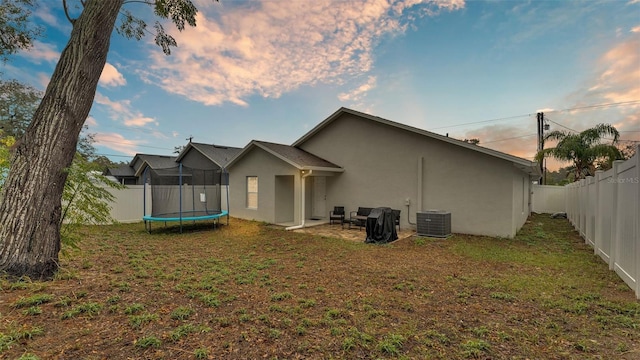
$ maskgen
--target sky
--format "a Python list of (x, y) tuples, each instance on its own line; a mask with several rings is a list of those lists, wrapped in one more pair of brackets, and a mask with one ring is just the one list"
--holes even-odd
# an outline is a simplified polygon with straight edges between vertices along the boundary
[[(393, 0), (193, 0), (199, 10), (196, 27), (179, 32), (170, 22), (163, 22), (164, 28), (176, 39), (178, 46), (166, 57), (150, 35), (138, 41), (126, 39), (113, 32), (110, 50), (87, 123), (89, 133), (95, 134), (97, 152), (115, 161), (129, 161), (137, 153), (172, 155), (176, 146), (184, 146), (190, 137), (196, 142), (244, 148), (253, 139), (290, 145), (342, 106), (458, 139), (478, 138), (483, 146), (532, 160), (537, 148), (536, 112), (543, 111), (551, 130), (581, 131), (600, 123), (612, 124), (620, 131), (622, 140), (640, 140), (640, 0), (537, 1)], [(43, 26), (45, 31), (30, 50), (19, 53), (0, 66), (5, 78), (14, 78), (44, 91), (72, 28), (62, 10), (62, 1), (42, 0), (30, 20)], [(156, 20), (148, 6), (133, 2), (124, 8), (152, 25)]]

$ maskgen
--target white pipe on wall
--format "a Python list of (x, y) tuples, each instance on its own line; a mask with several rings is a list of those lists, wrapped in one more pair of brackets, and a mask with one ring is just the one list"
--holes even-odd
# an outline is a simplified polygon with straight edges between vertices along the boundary
[(308, 174), (304, 174), (304, 170), (302, 171), (301, 182), (301, 192), (302, 196), (301, 203), (301, 224), (285, 228), (285, 230), (293, 230), (303, 228), (305, 225), (305, 197), (306, 199), (305, 186), (306, 178), (312, 174), (313, 170), (309, 170)]
[(415, 211), (422, 211), (423, 209), (423, 157), (419, 157), (418, 162), (418, 174), (417, 182), (418, 180), (417, 189), (417, 210)]

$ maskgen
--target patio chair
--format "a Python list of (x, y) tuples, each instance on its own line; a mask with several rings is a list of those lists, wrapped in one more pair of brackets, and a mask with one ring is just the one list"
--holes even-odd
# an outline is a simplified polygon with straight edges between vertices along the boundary
[(342, 206), (336, 206), (335, 205), (334, 210), (330, 211), (330, 225), (332, 225), (334, 221), (339, 221), (340, 225), (341, 224), (342, 228), (344, 228), (345, 214), (344, 207)]
[(349, 228), (350, 230), (352, 224), (359, 227), (360, 231), (362, 228), (366, 223), (366, 219), (373, 209), (374, 208), (359, 207), (357, 211), (352, 211), (350, 214), (349, 224)]

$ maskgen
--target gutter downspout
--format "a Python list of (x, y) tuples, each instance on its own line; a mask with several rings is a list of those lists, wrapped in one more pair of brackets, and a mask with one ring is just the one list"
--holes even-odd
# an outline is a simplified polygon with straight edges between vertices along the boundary
[(301, 204), (301, 224), (285, 228), (285, 230), (293, 230), (303, 228), (305, 225), (305, 200), (306, 196), (305, 189), (305, 182), (306, 178), (312, 174), (314, 170), (309, 170), (308, 174), (303, 174), (301, 177), (301, 191), (302, 195)]
[(412, 223), (410, 220), (410, 201), (408, 198), (407, 205), (407, 220), (410, 225), (417, 225), (417, 212), (422, 211), (423, 209), (423, 164), (424, 158), (419, 156), (417, 166), (417, 198), (416, 223)]

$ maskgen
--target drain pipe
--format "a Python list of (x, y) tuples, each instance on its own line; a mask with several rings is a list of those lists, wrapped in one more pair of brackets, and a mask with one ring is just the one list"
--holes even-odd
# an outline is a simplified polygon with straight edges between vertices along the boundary
[[(422, 202), (423, 196), (423, 167), (424, 157), (418, 157), (417, 172), (417, 208), (420, 209), (416, 211), (416, 223), (417, 221), (417, 211), (421, 211), (423, 207), (423, 200)], [(410, 200), (408, 197), (406, 202), (407, 210), (407, 220), (410, 225), (415, 225), (417, 224), (410, 221)]]
[(312, 174), (314, 170), (309, 170), (310, 171), (306, 174), (301, 175), (301, 186), (302, 192), (301, 190), (302, 195), (301, 204), (301, 224), (285, 228), (285, 230), (293, 230), (303, 228), (305, 225), (305, 200), (306, 196), (305, 189), (305, 182), (306, 178)]

